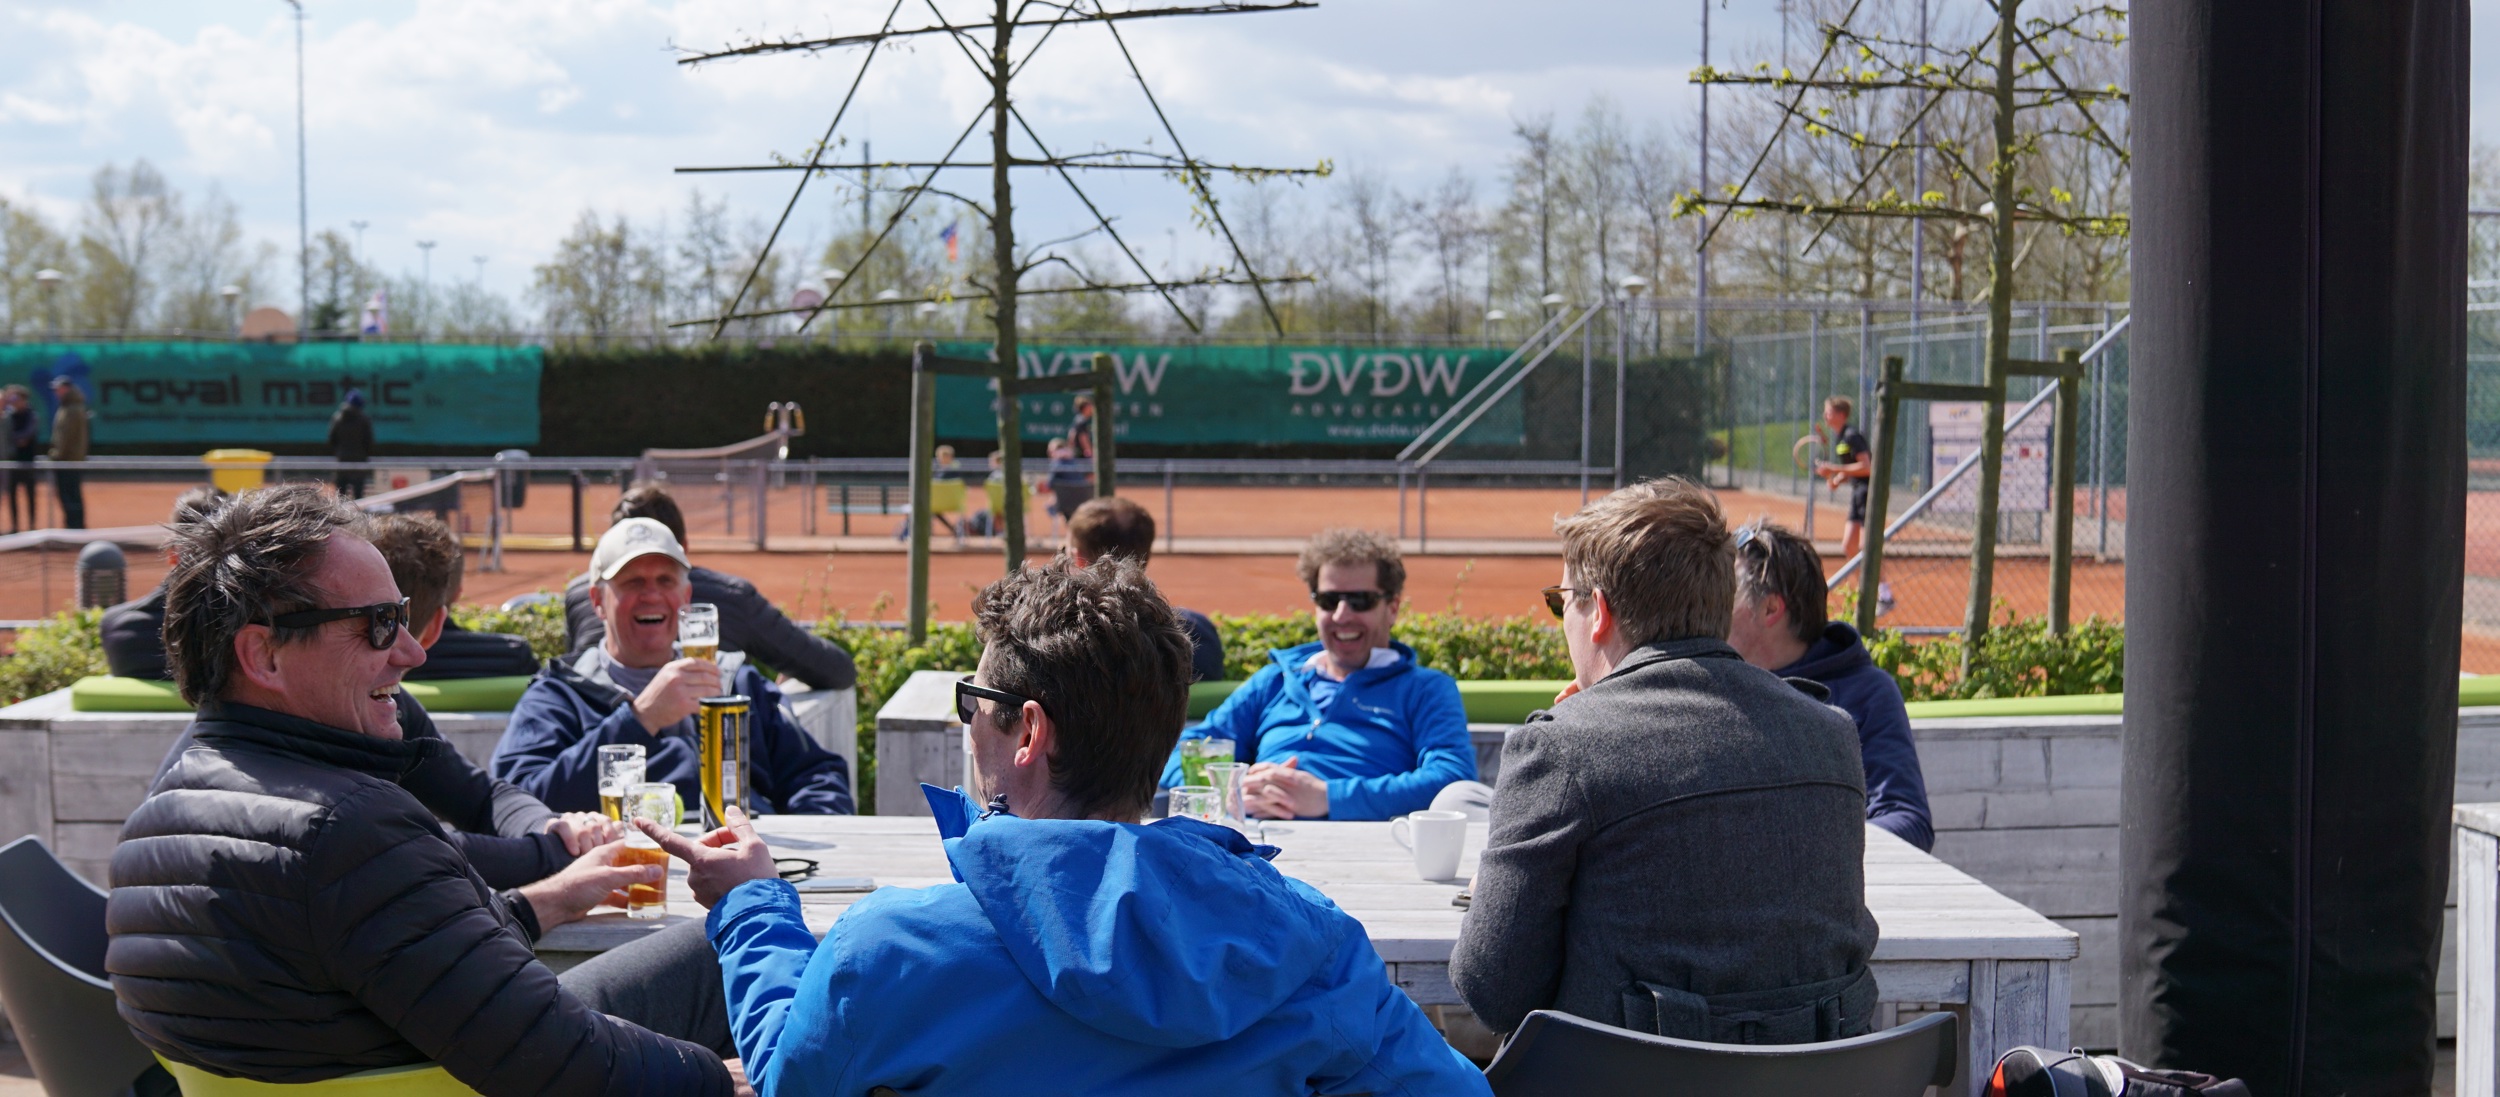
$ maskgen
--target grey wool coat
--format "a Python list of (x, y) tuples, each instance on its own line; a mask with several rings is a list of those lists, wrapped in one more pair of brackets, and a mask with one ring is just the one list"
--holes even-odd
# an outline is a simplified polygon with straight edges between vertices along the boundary
[(1878, 930), (1863, 901), (1864, 789), (1855, 725), (1811, 682), (1785, 680), (1747, 664), (1721, 639), (1688, 637), (1638, 648), (1606, 678), (1531, 718), (1505, 742), (1490, 834), (1449, 972), (1463, 1000), (1495, 1032), (1510, 1032), (1532, 1011), (1545, 1008), (1659, 1035), (1735, 1043), (1813, 1042), (1869, 1031), (1876, 991), (1867, 964)]

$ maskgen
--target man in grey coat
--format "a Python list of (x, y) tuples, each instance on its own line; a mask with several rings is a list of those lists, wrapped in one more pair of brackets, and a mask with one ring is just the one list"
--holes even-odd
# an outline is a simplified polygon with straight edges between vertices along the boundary
[(1487, 845), (1451, 967), (1451, 980), (1471, 1009), (1495, 1032), (1512, 1032), (1533, 1010), (1552, 1009), (1643, 1032), (1722, 1043), (1805, 1043), (1870, 1032), (1877, 988), (1866, 964), (1878, 934), (1863, 897), (1864, 796), (1855, 725), (1812, 683), (1783, 680), (1748, 664), (1726, 643), (1735, 584), (1728, 530), (1711, 493), (1683, 479), (1661, 479), (1621, 489), (1556, 522), (1566, 561), (1562, 585), (1545, 590), (1548, 606), (1562, 621), (1577, 678), (1553, 709), (1535, 714), (1506, 741)]

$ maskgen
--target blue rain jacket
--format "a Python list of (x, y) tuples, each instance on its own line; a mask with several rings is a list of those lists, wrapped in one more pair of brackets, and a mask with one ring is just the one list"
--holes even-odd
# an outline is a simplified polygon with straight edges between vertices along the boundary
[(804, 925), (797, 891), (781, 880), (749, 881), (724, 896), (706, 922), (724, 973), (731, 1028), (750, 1080), (761, 1097), (849, 1097), (882, 1085), (914, 1094), (1088, 1093), (1153, 1095), (1209, 1093), (1489, 1095), (1484, 1077), (1437, 1034), (1416, 1005), (1391, 983), (1363, 928), (1313, 889), (1278, 872), (1237, 832), (1181, 818), (1145, 825), (990, 816), (976, 821), (958, 793), (928, 790), (958, 883), (919, 889), (883, 888), (855, 903), (820, 944)]
[[(1381, 820), (1428, 808), (1436, 793), (1452, 782), (1478, 778), (1464, 707), (1454, 680), (1445, 673), (1417, 665), (1414, 650), (1401, 642), (1390, 645), (1402, 658), (1389, 666), (1360, 669), (1340, 683), (1327, 681), (1307, 664), (1323, 647), (1316, 642), (1271, 652), (1271, 661), (1231, 694), (1199, 725), (1185, 730), (1182, 737), (1233, 739), (1238, 761), (1280, 763), (1293, 756), (1301, 769), (1327, 779), (1331, 820)], [(1162, 788), (1176, 787), (1182, 778), (1177, 745), (1161, 778)]]

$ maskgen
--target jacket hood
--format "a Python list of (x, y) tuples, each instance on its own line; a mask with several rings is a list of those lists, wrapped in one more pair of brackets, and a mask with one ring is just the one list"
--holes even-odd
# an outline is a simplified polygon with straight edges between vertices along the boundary
[[(1388, 647), (1402, 657), (1396, 663), (1383, 667), (1365, 667), (1344, 679), (1349, 684), (1374, 682), (1411, 671), (1419, 664), (1414, 649), (1400, 641), (1393, 640)], [(1289, 675), (1300, 672), (1313, 657), (1325, 648), (1322, 642), (1314, 641), (1288, 648), (1270, 650), (1270, 659), (1285, 673)]]
[(1782, 677), (1803, 678), (1821, 680), (1839, 676), (1861, 668), (1873, 666), (1871, 657), (1853, 626), (1840, 622), (1828, 622), (1822, 635), (1797, 661), (1776, 671)]
[(454, 748), (442, 739), (391, 740), (379, 739), (288, 714), (232, 702), (212, 700), (200, 706), (195, 719), (196, 739), (213, 744), (242, 744), (318, 763), (361, 772), (395, 783), (420, 764)]
[(1181, 818), (1144, 825), (1091, 821), (1031, 820), (993, 813), (945, 843), (949, 858), (1020, 971), (1042, 997), (1080, 1022), (1115, 1038), (1155, 1046), (1189, 1049), (1232, 1038), (1264, 1018), (1325, 971), (1343, 944), (1344, 925), (1264, 862), (1260, 848), (1230, 829)]

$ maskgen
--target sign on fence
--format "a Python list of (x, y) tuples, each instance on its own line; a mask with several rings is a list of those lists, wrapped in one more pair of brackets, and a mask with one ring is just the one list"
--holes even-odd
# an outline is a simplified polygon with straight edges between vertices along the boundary
[[(2049, 502), (2051, 423), (2056, 412), (2053, 398), (2027, 420), (2006, 433), (2000, 489), (2001, 512), (2046, 512)], [(1931, 483), (1939, 482), (1966, 458), (1980, 450), (1985, 403), (1977, 402), (1938, 402), (1930, 405)], [(1974, 469), (1933, 504), (1935, 512), (1976, 513), (1980, 470)], [(2018, 409), (2009, 402), (2004, 411), (2008, 418)]]
[(0, 379), (28, 385), (36, 394), (42, 429), (49, 437), (53, 376), (69, 376), (87, 395), (95, 444), (182, 443), (217, 446), (323, 442), (331, 415), (351, 388), (362, 392), (379, 443), (485, 446), (536, 444), (539, 432), (538, 396), (543, 353), (539, 348), (368, 343), (267, 344), (134, 342), (0, 345)]
[[(1118, 382), (1117, 435), (1122, 441), (1157, 443), (1402, 443), (1413, 439), (1507, 356), (1505, 349), (1299, 346), (1163, 346), (1043, 344), (1020, 348), (1019, 377), (1053, 376), (1090, 370), (1094, 353), (1112, 353)], [(997, 401), (995, 382), (951, 374), (938, 379), (937, 434), (953, 438), (995, 437)], [(1022, 433), (1030, 441), (1066, 435), (1074, 415), (1074, 393), (1047, 393), (1021, 397)], [(1470, 428), (1461, 442), (1516, 445), (1525, 440), (1521, 393), (1515, 388)], [(954, 359), (991, 360), (989, 343), (939, 343), (938, 354)]]

